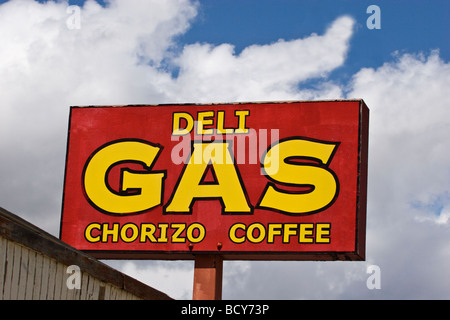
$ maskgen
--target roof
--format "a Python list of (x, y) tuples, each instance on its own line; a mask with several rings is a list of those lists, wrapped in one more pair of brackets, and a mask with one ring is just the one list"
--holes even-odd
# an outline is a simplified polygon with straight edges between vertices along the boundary
[(142, 299), (151, 300), (171, 300), (169, 296), (133, 278), (114, 269), (91, 256), (72, 247), (50, 234), (16, 215), (0, 207), (0, 236), (41, 253), (66, 265), (77, 265), (81, 270), (106, 283), (108, 283), (120, 288)]

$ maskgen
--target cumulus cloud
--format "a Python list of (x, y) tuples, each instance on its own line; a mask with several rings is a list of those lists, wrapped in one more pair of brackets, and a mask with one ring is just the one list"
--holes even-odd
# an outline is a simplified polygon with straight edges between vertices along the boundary
[(162, 60), (174, 43), (174, 37), (186, 30), (196, 13), (196, 6), (190, 2), (182, 0), (164, 1), (111, 1), (105, 9), (93, 0), (86, 1), (80, 12), (80, 29), (69, 29), (66, 22), (74, 17), (66, 2), (49, 2), (41, 3), (30, 0), (15, 0), (0, 5), (0, 33), (2, 40), (0, 51), (0, 100), (1, 104), (0, 131), (2, 152), (0, 156), (2, 181), (0, 185), (3, 206), (22, 213), (33, 222), (57, 234), (64, 162), (69, 105), (102, 104), (159, 103), (167, 100), (162, 84), (171, 77), (167, 72), (159, 71)]
[[(335, 84), (328, 76), (333, 70), (345, 64), (356, 22), (349, 16), (337, 17), (324, 32), (289, 41), (280, 40), (264, 45), (253, 45), (236, 54), (232, 44), (211, 45), (207, 43), (178, 44), (175, 37), (187, 31), (196, 15), (198, 4), (187, 0), (148, 1), (110, 0), (105, 8), (92, 0), (87, 0), (81, 9), (80, 29), (67, 28), (68, 2), (13, 0), (0, 5), (0, 33), (2, 41), (0, 48), (0, 164), (0, 205), (20, 215), (53, 234), (58, 234), (63, 181), (69, 105), (80, 105), (187, 102), (214, 102), (335, 98), (364, 98), (371, 111), (369, 163), (369, 185), (367, 243), (367, 262), (358, 263), (272, 262), (225, 262), (224, 298), (279, 298), (288, 299), (311, 298), (406, 298), (411, 297), (450, 298), (449, 283), (445, 268), (450, 262), (449, 229), (450, 187), (450, 146), (447, 138), (450, 125), (448, 89), (450, 85), (450, 64), (440, 58), (438, 51), (412, 54), (394, 53), (392, 60), (376, 68), (365, 68), (356, 73), (349, 84)], [(189, 298), (192, 287), (192, 263), (164, 262), (116, 262), (112, 264), (176, 298)], [(380, 265), (382, 273), (382, 290), (368, 290), (365, 283), (368, 264)], [(305, 84), (310, 79), (318, 80), (319, 85), (312, 89)]]
[[(217, 46), (197, 43), (185, 46), (183, 52), (176, 60), (181, 72), (175, 82), (175, 89), (174, 99), (177, 95), (183, 99), (206, 102), (219, 100), (226, 101), (248, 101), (264, 99), (288, 99), (299, 98), (303, 95), (311, 94), (311, 92), (299, 92), (298, 84), (307, 79), (323, 77), (342, 64), (349, 48), (349, 41), (353, 31), (354, 19), (345, 16), (336, 19), (323, 35), (313, 34), (305, 38), (288, 41), (280, 40), (274, 43), (265, 45), (253, 45), (246, 48), (239, 54), (235, 54), (232, 44), (224, 44)], [(328, 85), (324, 91), (328, 91), (332, 88)]]
[(448, 298), (450, 293), (445, 289), (450, 283), (444, 276), (450, 259), (447, 210), (449, 202), (450, 178), (450, 143), (447, 138), (450, 127), (450, 100), (446, 92), (450, 84), (450, 64), (440, 59), (438, 50), (430, 53), (402, 54), (395, 53), (392, 62), (386, 63), (377, 69), (363, 69), (354, 76), (352, 96), (362, 96), (371, 107), (369, 195), (369, 211), (368, 232), (371, 237), (368, 248), (372, 253), (372, 258), (385, 265), (391, 288), (391, 293), (400, 295), (399, 288), (403, 289), (401, 295), (406, 298)]
[[(377, 69), (362, 69), (353, 78), (353, 91), (348, 95), (363, 97), (371, 109), (371, 179), (374, 190), (372, 200), (389, 206), (393, 203), (401, 203), (425, 211), (431, 211), (430, 203), (439, 200), (448, 203), (450, 184), (450, 167), (447, 162), (450, 157), (450, 144), (447, 137), (450, 127), (450, 111), (448, 107), (450, 100), (445, 90), (450, 86), (450, 64), (440, 59), (438, 51), (434, 51), (429, 54), (412, 54), (396, 55), (393, 62), (386, 63)], [(437, 207), (434, 214), (439, 214)]]

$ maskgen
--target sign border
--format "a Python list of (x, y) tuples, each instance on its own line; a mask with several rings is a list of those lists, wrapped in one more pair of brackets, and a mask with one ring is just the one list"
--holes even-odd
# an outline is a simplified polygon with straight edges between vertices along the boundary
[(224, 260), (238, 260), (273, 261), (277, 260), (284, 261), (365, 261), (366, 251), (366, 228), (368, 161), (369, 119), (369, 110), (363, 99), (334, 99), (332, 100), (301, 100), (279, 101), (238, 102), (218, 103), (184, 103), (150, 104), (108, 105), (71, 106), (69, 117), (63, 190), (59, 237), (61, 239), (67, 171), (67, 164), (68, 160), (72, 110), (75, 108), (128, 107), (144, 106), (149, 107), (186, 106), (209, 106), (222, 105), (277, 104), (304, 103), (345, 102), (359, 102), (358, 145), (358, 162), (356, 208), (355, 216), (356, 220), (355, 247), (354, 251), (334, 251), (310, 252), (306, 251), (298, 252), (266, 252), (206, 251), (196, 251), (191, 253), (184, 251), (141, 251), (119, 250), (81, 250), (98, 259), (106, 259), (123, 260), (127, 259), (136, 260), (194, 260), (196, 255), (219, 255)]

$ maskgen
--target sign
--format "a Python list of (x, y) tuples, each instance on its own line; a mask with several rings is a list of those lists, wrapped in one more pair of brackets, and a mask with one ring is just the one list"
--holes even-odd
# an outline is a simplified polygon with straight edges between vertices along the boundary
[(61, 227), (61, 239), (76, 248), (102, 259), (193, 259), (196, 254), (220, 254), (224, 259), (283, 260), (365, 260), (365, 232), (368, 126), (368, 109), (362, 100), (269, 102), (259, 103), (145, 105), (71, 107)]

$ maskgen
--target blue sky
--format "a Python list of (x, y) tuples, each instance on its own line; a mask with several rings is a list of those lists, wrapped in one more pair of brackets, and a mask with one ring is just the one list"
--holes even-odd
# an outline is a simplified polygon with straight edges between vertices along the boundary
[[(442, 57), (448, 60), (450, 56), (450, 36), (448, 31), (450, 27), (450, 2), (443, 0), (428, 1), (418, 0), (375, 1), (371, 0), (356, 1), (352, 0), (337, 1), (333, 0), (312, 1), (286, 0), (279, 1), (269, 0), (227, 1), (208, 0), (200, 2), (199, 16), (186, 34), (180, 37), (181, 43), (204, 42), (215, 44), (229, 43), (234, 45), (237, 54), (251, 44), (267, 44), (282, 39), (289, 40), (308, 36), (312, 33), (323, 33), (332, 20), (343, 15), (351, 15), (357, 22), (356, 31), (351, 40), (351, 47), (345, 64), (330, 76), (347, 78), (362, 67), (378, 67), (384, 62), (391, 59), (391, 55), (397, 50), (401, 53), (422, 51), (426, 52), (439, 47)], [(367, 7), (373, 4), (379, 5), (381, 12), (381, 29), (369, 30), (366, 26), (366, 21), (371, 14), (366, 13)]]
[[(80, 5), (81, 26), (77, 29), (68, 28), (67, 2), (20, 0), (0, 1), (0, 138), (0, 149), (9, 151), (0, 153), (0, 205), (53, 234), (58, 235), (67, 138), (68, 107), (72, 105), (93, 105), (148, 104), (182, 102), (216, 102), (363, 98), (370, 110), (369, 165), (367, 239), (367, 261), (358, 263), (274, 262), (226, 262), (224, 270), (224, 299), (450, 299), (448, 268), (450, 263), (450, 97), (447, 92), (450, 87), (450, 0), (372, 0), (304, 0), (155, 0), (112, 0), (114, 5), (69, 1), (70, 5)], [(193, 262), (141, 261), (108, 261), (115, 267), (179, 299), (191, 298)], [(367, 267), (377, 264), (381, 271), (381, 290), (369, 290), (366, 285)], [(366, 22), (370, 15), (365, 10), (374, 3), (381, 9), (381, 29), (367, 29)]]
[[(352, 40), (353, 45), (351, 57), (363, 62), (357, 63), (361, 66), (370, 61), (374, 66), (385, 60), (392, 51), (399, 50), (414, 51), (440, 47), (442, 55), (448, 57), (449, 49), (448, 34), (450, 3), (442, 0), (430, 1), (417, 0), (407, 1), (402, 0), (394, 1), (335, 1), (331, 0), (319, 1), (300, 1), (296, 0), (276, 1), (271, 0), (227, 1), (209, 0), (200, 2), (199, 16), (187, 34), (180, 39), (184, 42), (203, 41), (216, 44), (224, 43), (233, 43), (238, 53), (245, 47), (252, 44), (266, 44), (282, 38), (288, 40), (323, 31), (329, 22), (342, 15), (350, 15), (357, 20), (357, 33)], [(373, 4), (380, 6), (382, 23), (380, 30), (369, 30), (366, 26), (366, 20), (371, 15), (366, 13), (366, 9)]]
[[(216, 0), (199, 0), (198, 13), (189, 30), (177, 38), (180, 46), (189, 43), (204, 42), (216, 45), (226, 43), (233, 44), (237, 55), (248, 45), (273, 43), (279, 39), (290, 40), (308, 36), (312, 33), (323, 33), (332, 20), (343, 15), (351, 15), (356, 21), (356, 31), (351, 40), (351, 46), (346, 63), (330, 75), (336, 79), (346, 80), (362, 67), (378, 67), (384, 62), (392, 59), (392, 54), (397, 51), (401, 53), (424, 52), (439, 48), (441, 57), (448, 61), (450, 57), (450, 2), (446, 0), (395, 0), (323, 0), (319, 1), (307, 0), (247, 0), (243, 1), (233, 0), (224, 1)], [(379, 5), (381, 12), (381, 29), (367, 29), (366, 20), (372, 15), (365, 12), (372, 4)], [(86, 0), (69, 0), (69, 4), (82, 6)], [(106, 7), (109, 1), (96, 1)], [(0, 3), (8, 1), (1, 0)]]

